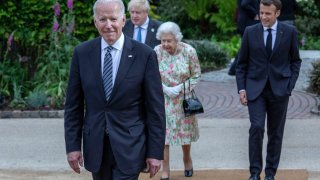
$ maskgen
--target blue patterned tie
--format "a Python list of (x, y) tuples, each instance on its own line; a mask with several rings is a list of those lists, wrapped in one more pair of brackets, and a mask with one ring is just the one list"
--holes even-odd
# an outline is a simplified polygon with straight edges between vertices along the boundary
[(142, 38), (141, 29), (142, 29), (139, 25), (138, 29), (137, 40), (140, 42), (142, 42)]
[(105, 48), (107, 51), (104, 58), (103, 75), (103, 82), (105, 94), (106, 100), (108, 100), (110, 95), (112, 91), (113, 85), (113, 66), (111, 53), (110, 53), (113, 48), (112, 46), (107, 46), (109, 47)]

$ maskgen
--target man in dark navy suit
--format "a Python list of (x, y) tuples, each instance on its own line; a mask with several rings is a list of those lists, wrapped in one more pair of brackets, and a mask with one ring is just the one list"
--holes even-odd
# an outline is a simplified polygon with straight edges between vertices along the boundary
[(248, 106), (251, 126), (249, 132), (249, 151), (250, 171), (251, 175), (249, 180), (259, 180), (263, 165), (262, 151), (263, 147), (263, 140), (265, 128), (265, 120), (267, 115), (267, 133), (268, 137), (266, 163), (265, 168), (266, 180), (274, 180), (280, 159), (283, 135), (289, 98), (297, 80), (300, 71), (301, 61), (299, 54), (296, 28), (278, 21), (277, 18), (280, 14), (281, 4), (281, 0), (261, 0), (260, 5), (260, 17), (261, 23), (247, 27), (243, 35), (236, 72), (237, 85), (240, 96), (240, 103)]
[(122, 33), (122, 28), (125, 23), (125, 9), (122, 0), (97, 0), (93, 7), (94, 13), (94, 23), (101, 36), (80, 44), (75, 48), (71, 64), (65, 109), (65, 137), (67, 157), (70, 166), (75, 172), (80, 173), (80, 166), (84, 165), (87, 170), (91, 172), (94, 180), (137, 180), (140, 172), (147, 164), (151, 178), (159, 171), (163, 157), (165, 137), (165, 121), (164, 100), (161, 81), (156, 53), (148, 46), (133, 40)]
[(160, 21), (154, 20), (150, 18), (149, 19), (148, 13), (149, 15), (150, 6), (148, 0), (131, 0), (128, 4), (128, 10), (130, 14), (130, 19), (126, 21), (126, 23), (123, 29), (123, 33), (132, 38), (136, 40), (146, 44), (152, 48), (156, 47), (155, 46), (160, 44), (160, 40), (156, 39), (156, 34), (157, 30), (161, 23)]

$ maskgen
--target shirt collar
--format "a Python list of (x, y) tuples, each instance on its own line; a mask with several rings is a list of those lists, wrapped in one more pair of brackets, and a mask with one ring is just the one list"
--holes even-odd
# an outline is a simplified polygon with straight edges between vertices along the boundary
[[(122, 33), (119, 39), (112, 45), (111, 46), (116, 49), (119, 50), (121, 50), (123, 46), (124, 42), (124, 37), (123, 33)], [(102, 51), (107, 47), (109, 46), (106, 41), (102, 38), (101, 39), (101, 47)]]
[[(147, 15), (147, 18), (145, 22), (140, 26), (142, 29), (147, 29), (148, 27), (149, 22), (149, 18)], [(134, 27), (136, 28), (140, 27), (136, 25)]]
[[(270, 27), (272, 30), (277, 31), (277, 28), (278, 22), (276, 19), (276, 22)], [(266, 30), (270, 28), (269, 27), (263, 27), (264, 31), (268, 31)]]

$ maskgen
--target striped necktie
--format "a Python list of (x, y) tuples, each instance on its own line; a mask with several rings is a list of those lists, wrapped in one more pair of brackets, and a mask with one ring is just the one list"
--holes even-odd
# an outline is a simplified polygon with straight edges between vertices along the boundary
[(106, 53), (104, 58), (103, 75), (103, 82), (105, 94), (106, 100), (108, 100), (112, 91), (113, 85), (113, 65), (111, 53), (110, 53), (113, 48), (112, 46), (107, 46), (109, 47), (105, 48), (107, 52)]

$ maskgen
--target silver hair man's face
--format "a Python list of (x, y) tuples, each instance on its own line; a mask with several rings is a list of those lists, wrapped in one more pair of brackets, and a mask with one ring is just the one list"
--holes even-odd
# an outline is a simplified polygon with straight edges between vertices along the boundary
[(121, 10), (121, 6), (119, 3), (115, 2), (101, 2), (97, 3), (95, 8), (94, 22), (97, 29), (99, 33), (109, 45), (111, 45), (115, 43), (120, 37), (122, 33), (122, 29), (125, 23), (125, 18), (124, 14), (122, 14)]

